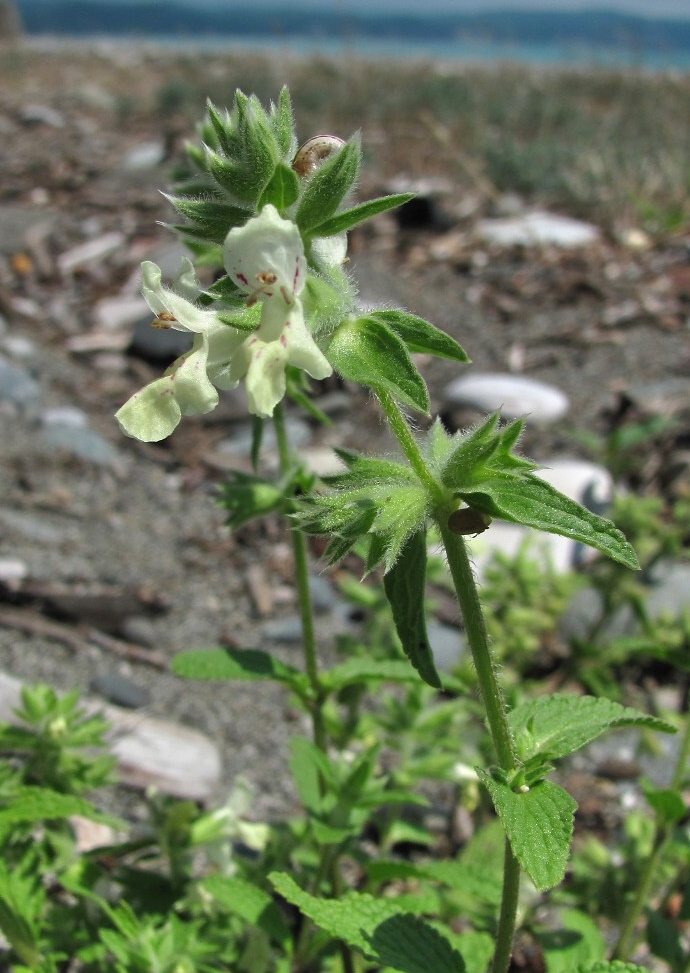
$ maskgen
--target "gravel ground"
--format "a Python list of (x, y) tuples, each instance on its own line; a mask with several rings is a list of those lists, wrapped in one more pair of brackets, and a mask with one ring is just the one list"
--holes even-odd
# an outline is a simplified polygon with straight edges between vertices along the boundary
[[(108, 80), (80, 75), (75, 61), (62, 90), (29, 84), (25, 75), (1, 96), (0, 121), (8, 136), (5, 196), (0, 195), (0, 220), (4, 220), (0, 287), (3, 353), (38, 380), (42, 393), (40, 410), (67, 405), (79, 407), (116, 454), (112, 462), (93, 463), (45, 446), (36, 417), (5, 403), (0, 414), (0, 557), (23, 562), (32, 584), (129, 589), (166, 606), (164, 611), (136, 621), (152, 650), (168, 658), (181, 649), (225, 643), (266, 648), (262, 625), (293, 614), (289, 540), (276, 524), (228, 535), (215, 500), (226, 455), (218, 448), (224, 437), (240, 428), (238, 398), (230, 395), (220, 412), (205, 420), (187, 420), (167, 445), (148, 448), (120, 438), (111, 415), (124, 398), (161, 369), (124, 355), (124, 346), (107, 355), (76, 354), (70, 340), (93, 329), (93, 309), (102, 298), (134, 292), (129, 281), (138, 261), (165, 247), (167, 238), (155, 222), (166, 214), (155, 188), (165, 186), (166, 159), (151, 168), (127, 168), (122, 161), (128, 150), (159, 138), (153, 118), (119, 133), (112, 129), (112, 110), (74, 108), (76, 97), (90, 91), (91, 102), (122, 95), (107, 88)], [(478, 241), (467, 221), (449, 231), (431, 226), (400, 232), (391, 218), (353, 239), (352, 264), (364, 304), (404, 305), (459, 338), (479, 370), (516, 370), (554, 384), (571, 398), (568, 427), (604, 430), (617, 397), (644, 384), (686, 375), (689, 363), (687, 239), (635, 251), (609, 239), (578, 251), (493, 249)], [(256, 814), (283, 814), (293, 800), (284, 772), (287, 737), (301, 727), (282, 690), (267, 683), (214, 685), (186, 683), (143, 662), (119, 659), (88, 640), (79, 651), (48, 635), (0, 626), (0, 668), (27, 680), (85, 689), (102, 673), (118, 673), (151, 694), (146, 712), (199, 727), (220, 745), (224, 763), (223, 792), (239, 774), (248, 776), (257, 791)], [(333, 431), (312, 434), (313, 444), (341, 442), (366, 449), (386, 442), (373, 405), (363, 394), (330, 386), (326, 391), (344, 406)], [(59, 273), (59, 257), (75, 244), (112, 231), (124, 234), (123, 251), (72, 276)], [(448, 410), (442, 389), (459, 372), (446, 362), (422, 361), (435, 409)], [(538, 457), (569, 446), (565, 427), (528, 432), (526, 449)], [(62, 124), (22, 121), (21, 114), (38, 95), (42, 106), (60, 113)], [(260, 616), (247, 579), (255, 568), (272, 599), (269, 615)], [(327, 654), (337, 619), (333, 612), (319, 620)], [(288, 662), (300, 658), (295, 645), (270, 646)], [(365, 185), (377, 186), (377, 173), (366, 173)], [(15, 211), (20, 214), (11, 237), (7, 231)]]

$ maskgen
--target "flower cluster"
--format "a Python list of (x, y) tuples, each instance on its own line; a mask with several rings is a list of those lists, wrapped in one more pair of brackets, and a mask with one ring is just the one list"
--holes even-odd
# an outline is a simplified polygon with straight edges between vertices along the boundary
[(250, 413), (269, 418), (286, 392), (285, 368), (290, 364), (304, 370), (315, 379), (329, 377), (333, 368), (315, 342), (306, 324), (300, 296), (306, 283), (307, 265), (299, 227), (280, 216), (275, 207), (269, 204), (243, 226), (232, 228), (225, 240), (223, 255), (227, 275), (247, 297), (247, 307), (262, 304), (257, 328), (249, 334), (224, 322), (221, 311), (200, 305), (196, 300), (201, 293), (190, 261), (185, 259), (174, 288), (163, 287), (160, 268), (148, 261), (142, 265), (142, 292), (155, 317), (154, 326), (174, 328), (194, 334), (192, 348), (172, 364), (163, 376), (132, 396), (115, 415), (125, 434), (144, 441), (159, 441), (170, 435), (184, 415), (203, 414), (213, 410), (218, 402), (218, 389), (233, 389), (244, 378)]

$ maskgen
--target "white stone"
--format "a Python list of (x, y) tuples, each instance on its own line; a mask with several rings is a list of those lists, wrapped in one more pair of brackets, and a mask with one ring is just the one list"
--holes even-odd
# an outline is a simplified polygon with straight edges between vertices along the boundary
[[(589, 554), (595, 556), (593, 549), (563, 536), (549, 533), (494, 519), (488, 529), (475, 537), (467, 537), (476, 570), (481, 578), (491, 557), (497, 552), (513, 559), (517, 555), (522, 545), (526, 545), (530, 554), (545, 567), (550, 567), (558, 573), (565, 573), (576, 568), (586, 560)], [(603, 514), (611, 500), (613, 491), (613, 481), (607, 470), (601, 466), (574, 458), (563, 457), (545, 461), (545, 467), (534, 472), (562, 493), (596, 513)]]
[(153, 315), (146, 302), (141, 296), (123, 296), (103, 298), (96, 303), (93, 314), (96, 326), (103, 331), (115, 332), (130, 328), (144, 318), (153, 319)]
[(105, 259), (121, 248), (125, 246), (126, 238), (124, 234), (119, 231), (111, 231), (93, 239), (89, 240), (66, 251), (59, 256), (57, 262), (61, 274), (68, 274), (89, 265)]
[(86, 428), (88, 425), (88, 417), (83, 411), (75, 407), (69, 406), (60, 406), (44, 410), (41, 418), (44, 426), (66, 426), (72, 428)]
[[(109, 725), (108, 740), (117, 763), (117, 774), (119, 781), (130, 786), (145, 788), (154, 787), (164, 793), (191, 800), (204, 801), (211, 798), (219, 785), (221, 773), (221, 762), (219, 750), (213, 741), (197, 730), (82, 697), (81, 703), (86, 712), (101, 714)], [(0, 672), (0, 721), (18, 725), (16, 711), (21, 703), (22, 681)]]
[(515, 375), (507, 373), (480, 373), (465, 375), (455, 380), (444, 389), (444, 402), (448, 405), (464, 405), (488, 413), (499, 411), (504, 418), (528, 416), (531, 422), (547, 424), (562, 418), (569, 409), (569, 400), (562, 391), (553, 386), (523, 375)]
[(533, 211), (520, 215), (503, 219), (487, 219), (479, 222), (476, 229), (477, 235), (487, 243), (505, 247), (514, 246), (535, 246), (552, 245), (564, 248), (585, 246), (599, 240), (599, 230), (593, 225), (567, 217), (543, 211)]
[(162, 142), (150, 140), (142, 142), (130, 150), (126, 155), (123, 161), (123, 167), (127, 170), (137, 170), (150, 169), (154, 168), (163, 161), (165, 154), (165, 147)]

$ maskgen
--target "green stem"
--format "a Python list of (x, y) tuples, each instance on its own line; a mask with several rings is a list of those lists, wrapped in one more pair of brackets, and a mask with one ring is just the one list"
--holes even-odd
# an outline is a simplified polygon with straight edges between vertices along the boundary
[[(639, 878), (635, 895), (622, 924), (619, 938), (612, 953), (612, 959), (628, 960), (634, 946), (637, 923), (649, 899), (656, 876), (659, 864), (672, 833), (672, 827), (657, 820), (652, 851), (646, 862)], [(686, 713), (685, 728), (671, 781), (669, 786), (671, 790), (677, 791), (681, 789), (690, 755), (690, 718)]]
[[(300, 530), (291, 530), (296, 586), (302, 632), (302, 639), (306, 673), (311, 691), (310, 712), (312, 723), (314, 741), (317, 747), (325, 752), (327, 745), (322, 709), (323, 692), (318, 671), (311, 593), (309, 586), (308, 563), (305, 535)], [(281, 471), (284, 476), (288, 475), (292, 467), (282, 404), (278, 404), (274, 412), (274, 424)]]
[[(517, 767), (517, 759), (507, 719), (505, 703), (498, 681), (490, 650), (489, 641), (476, 583), (463, 538), (449, 530), (448, 518), (453, 509), (453, 504), (426, 464), (422, 453), (393, 397), (382, 389), (375, 390), (390, 426), (407, 458), (420, 480), (428, 489), (436, 511), (436, 520), (440, 530), (477, 675), (491, 737), (501, 768), (509, 772)], [(517, 912), (520, 872), (520, 867), (506, 838), (502, 898), (496, 938), (496, 947), (490, 973), (506, 973), (510, 959)]]
[(464, 625), (474, 664), (487, 717), (487, 721), (501, 769), (511, 772), (516, 768), (517, 762), (511, 733), (508, 724), (505, 703), (498, 681), (490, 650), (489, 641), (476, 583), (463, 537), (452, 532), (447, 525), (448, 515), (444, 510), (437, 519), (462, 615)]

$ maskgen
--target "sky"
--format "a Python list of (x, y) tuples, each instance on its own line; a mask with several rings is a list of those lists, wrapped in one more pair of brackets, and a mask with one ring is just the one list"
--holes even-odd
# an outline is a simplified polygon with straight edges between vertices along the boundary
[[(690, 0), (423, 0), (424, 12), (473, 13), (492, 9), (568, 11), (577, 10), (612, 10), (652, 17), (668, 17), (690, 19)], [(368, 10), (415, 13), (420, 11), (420, 0), (251, 0), (251, 8), (262, 7), (284, 8), (295, 7), (306, 9), (327, 9), (345, 13), (352, 10)], [(196, 0), (197, 5), (218, 8), (231, 6), (238, 7), (249, 0)], [(140, 0), (126, 0), (134, 4)]]

